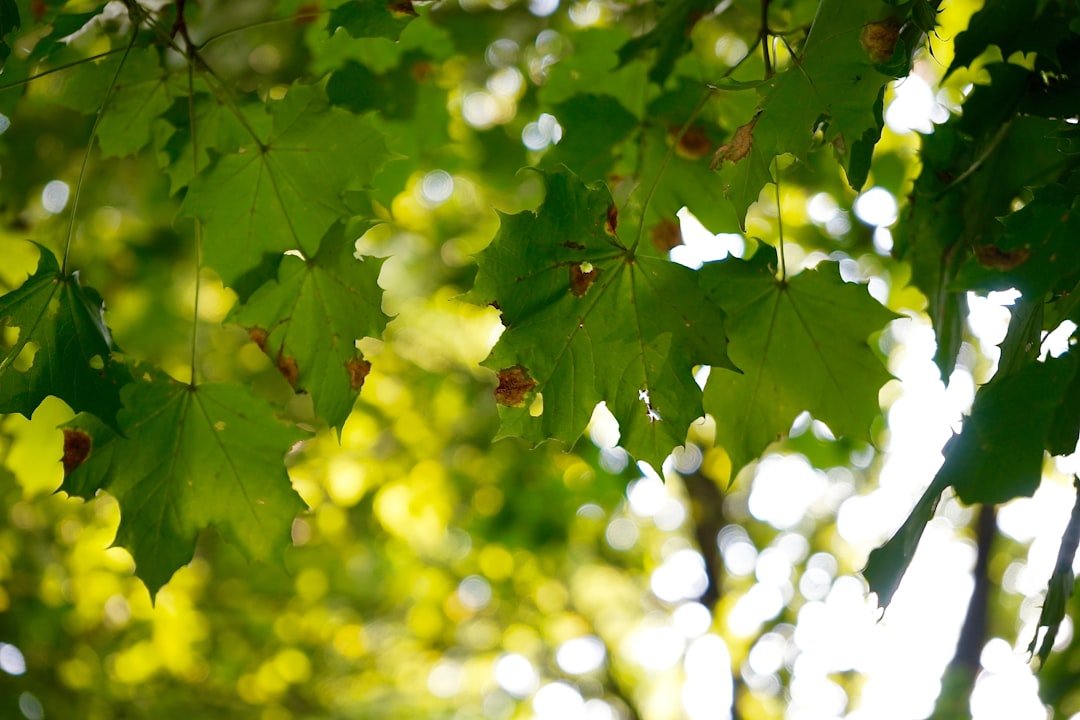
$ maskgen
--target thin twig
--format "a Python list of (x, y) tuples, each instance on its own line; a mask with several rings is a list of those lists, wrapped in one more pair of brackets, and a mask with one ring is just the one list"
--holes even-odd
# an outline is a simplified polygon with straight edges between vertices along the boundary
[(126, 52), (126, 48), (120, 47), (58, 66), (43, 71), (27, 77), (4, 85), (0, 85), (0, 91), (22, 86), (40, 78), (96, 60), (119, 53)]
[(89, 159), (101, 120), (104, 115), (108, 102), (111, 97), (123, 68), (138, 36), (138, 28), (134, 26), (130, 41), (124, 50), (112, 79), (107, 89), (94, 119), (73, 195), (61, 266), (61, 274), (66, 276), (78, 204), (85, 178)]

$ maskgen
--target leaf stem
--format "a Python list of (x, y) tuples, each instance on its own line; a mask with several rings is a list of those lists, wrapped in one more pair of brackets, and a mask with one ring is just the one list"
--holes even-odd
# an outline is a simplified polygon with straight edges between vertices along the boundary
[(208, 87), (217, 100), (229, 109), (260, 150), (265, 150), (266, 146), (228, 92), (224, 81), (205, 60), (187, 35), (186, 25), (180, 25), (187, 47), (182, 49), (171, 33), (167, 30), (133, 0), (124, 0), (137, 22), (145, 22), (163, 42), (176, 52), (187, 58), (189, 65), (198, 65), (197, 69), (201, 71)]
[(126, 51), (126, 48), (120, 47), (57, 66), (40, 72), (4, 85), (0, 85), (0, 92), (25, 85), (38, 79), (49, 75), (58, 72), (89, 62)]
[(772, 78), (773, 73), (773, 68), (772, 61), (769, 50), (769, 39), (770, 33), (768, 19), (768, 13), (770, 0), (761, 0), (761, 16), (759, 34), (759, 38), (762, 48), (764, 66), (766, 79)]
[[(190, 387), (195, 389), (197, 376), (197, 346), (199, 323), (199, 310), (201, 283), (201, 252), (202, 240), (201, 221), (195, 217), (194, 222), (195, 252), (194, 273), (195, 274), (190, 368)], [(194, 82), (194, 65), (188, 62), (188, 84), (189, 88), (188, 105), (188, 110), (192, 150), (194, 176), (199, 173), (198, 160), (198, 140), (196, 122)]]
[[(268, 19), (257, 21), (222, 31), (215, 34), (211, 35), (195, 46), (200, 51), (210, 44), (220, 39), (228, 36), (237, 33), (260, 27), (284, 23), (292, 21), (296, 21), (297, 17), (293, 16)], [(319, 16), (328, 14), (330, 10), (322, 10), (304, 15), (305, 19), (309, 17), (313, 19)]]
[(61, 275), (66, 275), (71, 245), (73, 240), (74, 228), (78, 205), (88, 166), (88, 163), (101, 119), (118, 81), (119, 76), (134, 45), (138, 36), (138, 28), (134, 26), (130, 41), (124, 49), (116, 70), (95, 116), (81, 165), (73, 196), (63, 253), (61, 268)]
[(786, 284), (786, 264), (782, 215), (780, 179), (780, 171), (778, 158), (774, 158), (775, 186), (775, 194), (778, 224), (778, 245), (780, 265), (780, 281), (781, 285)]

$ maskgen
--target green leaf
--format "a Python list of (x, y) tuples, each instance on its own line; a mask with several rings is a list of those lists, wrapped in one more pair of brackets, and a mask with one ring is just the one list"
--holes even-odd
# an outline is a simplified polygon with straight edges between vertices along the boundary
[(658, 467), (673, 447), (684, 443), (688, 425), (702, 415), (700, 393), (692, 372), (695, 365), (706, 364), (731, 368), (726, 349), (723, 312), (698, 288), (700, 274), (668, 261), (634, 255), (615, 235), (615, 209), (608, 191), (601, 185), (587, 186), (567, 170), (544, 173), (548, 193), (540, 210), (502, 217), (502, 226), (492, 244), (478, 257), (479, 270), (472, 299), (498, 305), (506, 329), (485, 365), (499, 372), (497, 395), (503, 424), (500, 436), (517, 435), (538, 443), (550, 437), (571, 445), (580, 437), (596, 405), (603, 400), (619, 422), (623, 446), (636, 457)]
[(932, 517), (946, 485), (938, 477), (927, 489), (902, 525), (884, 545), (871, 551), (866, 567), (862, 572), (868, 582), (871, 592), (877, 593), (879, 605), (884, 608), (890, 604), (903, 577), (913, 558), (926, 525)]
[[(77, 412), (89, 412), (113, 426), (120, 408), (119, 387), (126, 379), (126, 374), (111, 358), (113, 343), (104, 321), (102, 301), (95, 291), (80, 284), (77, 273), (66, 275), (62, 273), (57, 259), (49, 249), (38, 245), (40, 253), (37, 269), (20, 287), (0, 298), (0, 323), (19, 329), (18, 338), (0, 361), (0, 413), (18, 412), (29, 418), (42, 400), (51, 395), (61, 399)], [(22, 366), (32, 356), (29, 367)]]
[(590, 94), (576, 95), (554, 107), (553, 112), (563, 130), (563, 137), (543, 158), (544, 168), (552, 168), (562, 163), (586, 181), (601, 180), (607, 177), (615, 160), (614, 150), (637, 125), (637, 119), (611, 95)]
[(677, 59), (689, 48), (691, 31), (700, 18), (715, 7), (715, 3), (710, 0), (669, 0), (663, 3), (658, 3), (661, 7), (660, 16), (654, 27), (646, 33), (627, 42), (618, 51), (620, 66), (640, 57), (649, 50), (656, 49), (657, 53), (655, 61), (649, 72), (649, 79), (661, 85), (671, 72)]
[(382, 37), (397, 40), (404, 29), (417, 15), (411, 0), (351, 0), (331, 10), (327, 29), (332, 36), (339, 28), (343, 28), (352, 38)]
[[(1051, 652), (1061, 623), (1065, 617), (1067, 605), (1075, 587), (1075, 576), (1073, 570), (1073, 564), (1080, 541), (1080, 480), (1075, 480), (1074, 485), (1078, 491), (1069, 521), (1063, 535), (1040, 615), (1036, 631), (1028, 648), (1029, 655), (1035, 653), (1038, 645), (1037, 654), (1040, 660), (1040, 667), (1044, 667)], [(1047, 630), (1040, 645), (1038, 629), (1046, 626)]]
[(954, 437), (946, 447), (945, 462), (938, 474), (942, 482), (956, 488), (959, 497), (966, 503), (1001, 503), (1017, 497), (1031, 497), (1041, 481), (1044, 449), (1056, 414), (1062, 401), (1061, 391), (1070, 384), (1076, 374), (1077, 362), (1073, 352), (1059, 358), (1028, 364), (1013, 374), (996, 379), (980, 390), (959, 435)]
[[(192, 558), (198, 533), (210, 525), (252, 559), (275, 561), (289, 543), (291, 523), (304, 504), (292, 488), (281, 459), (304, 434), (274, 418), (273, 409), (243, 386), (229, 384), (209, 384), (195, 387), (146, 373), (123, 389), (124, 408), (119, 415), (122, 437), (86, 417), (77, 418), (65, 432), (66, 475), (61, 490), (90, 500), (100, 489), (111, 493), (120, 503), (121, 521), (115, 543), (131, 551), (136, 563), (136, 572), (154, 596), (175, 572)], [(73, 448), (83, 448), (77, 455), (69, 451)]]
[(967, 29), (956, 36), (954, 57), (946, 75), (961, 67), (968, 66), (991, 45), (998, 45), (1004, 60), (1015, 52), (1036, 52), (1045, 57), (1054, 59), (1058, 45), (1068, 34), (1067, 22), (1057, 3), (1051, 3), (1042, 8), (1030, 0), (989, 0), (971, 19)]
[[(719, 183), (709, 166), (711, 147), (709, 139), (696, 128), (690, 128), (674, 150), (670, 147), (676, 133), (669, 134), (658, 128), (646, 134), (644, 141), (641, 175), (641, 183), (646, 191), (655, 185), (646, 214), (647, 227), (652, 227), (659, 222), (677, 223), (677, 214), (684, 206), (707, 228), (714, 233), (739, 231), (741, 219), (732, 211), (731, 203), (725, 201), (725, 187)], [(703, 147), (698, 148), (693, 143), (701, 143)]]
[[(282, 101), (274, 102), (255, 130), (259, 138), (248, 137), (246, 144), (220, 158), (215, 165), (192, 181), (180, 212), (203, 221), (205, 260), (228, 284), (259, 264), (264, 254), (297, 249), (310, 258), (316, 254), (320, 240), (335, 222), (352, 214), (345, 202), (345, 192), (365, 187), (390, 155), (382, 134), (376, 130), (371, 120), (329, 106), (321, 91), (311, 86), (296, 85)], [(269, 123), (269, 130), (257, 129)]]
[(1080, 235), (1080, 199), (1072, 189), (1060, 184), (1053, 184), (1036, 189), (1033, 200), (1019, 210), (1002, 219), (1004, 230), (994, 243), (976, 247), (976, 257), (961, 270), (957, 281), (968, 287), (978, 289), (1004, 289), (1015, 287), (1029, 297), (1037, 297), (1069, 280), (1071, 286), (1080, 270), (1080, 245), (1075, 241)]
[[(170, 82), (168, 70), (161, 65), (158, 48), (154, 47), (135, 47), (125, 59), (122, 54), (113, 55), (98, 62), (81, 64), (68, 72), (62, 92), (56, 97), (59, 103), (88, 114), (96, 113), (105, 104), (97, 131), (97, 137), (104, 157), (131, 155), (150, 143), (154, 121), (171, 106), (174, 95)], [(106, 99), (106, 94), (115, 76), (116, 82), (111, 95)], [(122, 60), (124, 64), (117, 77), (117, 67)]]
[[(857, 191), (866, 175), (867, 144), (875, 143), (882, 127), (880, 113), (874, 110), (884, 87), (893, 78), (880, 70), (896, 51), (903, 18), (896, 15), (897, 9), (876, 0), (857, 2), (822, 0), (800, 57), (758, 90), (762, 96), (759, 113), (739, 129), (718, 154), (723, 185), (741, 220), (770, 178), (768, 168), (773, 158), (785, 152), (804, 159), (811, 146), (816, 128), (824, 126), (824, 140), (832, 144), (844, 161), (850, 185)], [(854, 148), (861, 143), (865, 145), (856, 152)]]
[(0, 68), (9, 56), (11, 52), (11, 48), (6, 41), (7, 36), (20, 28), (21, 24), (20, 14), (16, 0), (0, 0)]
[[(251, 138), (237, 116), (218, 97), (196, 94), (194, 101), (194, 118), (198, 149), (197, 169), (200, 173), (210, 164), (213, 154), (222, 154), (235, 152)], [(196, 173), (196, 161), (192, 157), (194, 150), (192, 143), (190, 120), (191, 112), (187, 98), (175, 104), (165, 116), (168, 122), (160, 125), (167, 130), (159, 133), (157, 145), (160, 163), (170, 178), (170, 192), (175, 193), (189, 184)]]
[(231, 319), (249, 329), (249, 333), (275, 362), (296, 389), (311, 393), (317, 415), (339, 430), (343, 426), (370, 367), (354, 343), (365, 336), (378, 337), (385, 328), (386, 317), (381, 310), (382, 292), (377, 283), (382, 261), (374, 258), (356, 259), (353, 244), (339, 225), (323, 240), (318, 253), (308, 261), (290, 254), (282, 260), (277, 281), (271, 281), (259, 288), (244, 305), (233, 312)]
[(776, 254), (771, 247), (762, 245), (750, 260), (729, 259), (702, 269), (702, 287), (728, 314), (727, 330), (732, 361), (743, 370), (743, 375), (713, 370), (705, 390), (705, 409), (716, 419), (716, 442), (725, 448), (732, 461), (732, 478), (776, 440), (786, 435), (798, 413), (808, 411), (838, 434), (870, 441), (870, 425), (879, 415), (878, 390), (891, 377), (866, 340), (896, 316), (871, 297), (863, 286), (841, 280), (837, 263), (827, 262), (783, 282), (775, 276)]

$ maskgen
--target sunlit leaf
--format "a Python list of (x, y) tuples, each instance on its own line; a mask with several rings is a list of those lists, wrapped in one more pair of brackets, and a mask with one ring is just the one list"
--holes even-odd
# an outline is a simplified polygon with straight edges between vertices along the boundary
[(371, 366), (354, 344), (365, 336), (378, 337), (385, 327), (386, 318), (381, 309), (382, 292), (377, 283), (383, 260), (372, 258), (356, 259), (354, 246), (340, 226), (323, 239), (318, 254), (308, 260), (291, 255), (282, 259), (277, 280), (266, 283), (232, 314), (232, 320), (248, 328), (249, 334), (274, 361), (295, 388), (312, 394), (316, 414), (332, 426), (341, 429)]
[(688, 425), (701, 415), (700, 390), (691, 371), (699, 363), (728, 368), (723, 312), (698, 289), (698, 273), (667, 261), (638, 256), (617, 237), (615, 207), (603, 186), (587, 186), (566, 170), (544, 174), (548, 194), (540, 210), (502, 217), (502, 227), (492, 244), (479, 256), (474, 300), (497, 304), (507, 328), (486, 364), (499, 374), (497, 394), (503, 424), (502, 435), (520, 435), (535, 443), (553, 437), (571, 446), (582, 433), (597, 403), (605, 402), (620, 424), (621, 444), (636, 457), (659, 467), (665, 456), (684, 441)]
[(319, 241), (334, 222), (353, 214), (345, 202), (346, 191), (363, 188), (390, 156), (383, 137), (368, 119), (329, 106), (320, 89), (299, 85), (293, 87), (284, 99), (270, 104), (267, 118), (254, 127), (258, 137), (251, 137), (235, 151), (224, 155), (206, 172), (192, 181), (181, 211), (203, 221), (205, 259), (228, 283), (259, 264), (265, 253), (297, 249), (312, 257), (318, 250)]
[(798, 414), (807, 410), (838, 434), (871, 441), (871, 424), (880, 414), (877, 391), (891, 377), (868, 343), (869, 335), (880, 331), (895, 315), (869, 296), (864, 286), (842, 281), (837, 264), (823, 263), (783, 282), (776, 277), (777, 255), (770, 246), (761, 246), (750, 260), (731, 259), (706, 266), (702, 271), (702, 286), (709, 297), (727, 311), (731, 359), (743, 371), (742, 375), (714, 369), (705, 390), (705, 409), (716, 419), (716, 442), (725, 448), (732, 460), (732, 478), (771, 443), (785, 435)]
[(48, 248), (38, 245), (40, 255), (36, 271), (18, 288), (0, 298), (0, 321), (8, 327), (18, 329), (18, 337), (0, 360), (0, 413), (18, 412), (29, 418), (38, 405), (50, 394), (62, 399), (75, 411), (91, 413), (112, 425), (120, 408), (119, 389), (127, 374), (112, 361), (113, 342), (104, 321), (102, 301), (95, 291), (81, 285), (77, 274), (62, 274), (57, 259)]
[(198, 533), (210, 525), (251, 558), (277, 562), (289, 541), (292, 519), (305, 505), (292, 489), (281, 459), (303, 434), (275, 419), (272, 408), (241, 385), (210, 384), (193, 387), (162, 376), (145, 374), (128, 385), (123, 392), (124, 408), (118, 416), (122, 437), (89, 418), (78, 418), (65, 431), (66, 448), (79, 447), (79, 452), (70, 459), (62, 490), (89, 499), (103, 489), (118, 499), (122, 515), (116, 543), (132, 552), (138, 574), (154, 596), (180, 566), (190, 562)]

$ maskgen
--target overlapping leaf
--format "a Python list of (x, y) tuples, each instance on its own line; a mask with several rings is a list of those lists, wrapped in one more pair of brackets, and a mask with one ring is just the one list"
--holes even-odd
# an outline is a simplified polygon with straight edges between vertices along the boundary
[(382, 292), (377, 283), (382, 261), (374, 258), (356, 259), (353, 246), (339, 225), (323, 240), (318, 253), (309, 260), (290, 255), (282, 260), (277, 281), (270, 281), (255, 292), (247, 302), (233, 313), (232, 320), (244, 326), (296, 388), (312, 394), (316, 414), (338, 429), (344, 424), (370, 367), (354, 343), (365, 336), (377, 337), (385, 329), (386, 318), (381, 309)]
[[(153, 122), (172, 105), (174, 95), (167, 69), (161, 65), (158, 47), (134, 47), (126, 58), (120, 53), (94, 63), (82, 64), (71, 70), (65, 79), (63, 91), (57, 96), (60, 103), (85, 113), (96, 113), (106, 103), (97, 131), (97, 137), (104, 157), (130, 155), (150, 144)], [(115, 76), (116, 82), (107, 100), (106, 95)], [(120, 61), (124, 63), (117, 76)]]
[(890, 376), (866, 340), (896, 316), (868, 295), (865, 287), (842, 281), (836, 263), (824, 263), (785, 281), (777, 280), (775, 250), (762, 245), (750, 260), (731, 259), (702, 269), (702, 285), (708, 296), (727, 311), (731, 358), (744, 373), (712, 372), (705, 390), (705, 409), (716, 419), (716, 440), (732, 458), (732, 477), (771, 443), (785, 434), (798, 414), (807, 410), (837, 433), (870, 441), (870, 425), (879, 416), (878, 391)]
[(517, 435), (536, 442), (552, 437), (571, 445), (582, 433), (597, 403), (604, 401), (619, 422), (624, 447), (636, 457), (658, 466), (673, 447), (683, 443), (689, 424), (702, 414), (700, 391), (691, 374), (695, 365), (706, 364), (729, 368), (723, 313), (698, 287), (700, 274), (665, 260), (636, 256), (616, 235), (615, 209), (606, 188), (586, 185), (567, 170), (544, 174), (548, 194), (540, 210), (503, 217), (498, 236), (478, 258), (479, 269), (473, 299), (498, 305), (507, 328), (486, 364), (497, 371), (500, 383), (496, 393), (503, 422), (502, 435)]
[(347, 191), (364, 188), (390, 155), (383, 135), (376, 130), (371, 120), (328, 105), (320, 89), (297, 84), (282, 101), (271, 103), (268, 112), (248, 123), (258, 137), (251, 137), (233, 152), (225, 154), (211, 168), (191, 182), (181, 212), (203, 221), (205, 260), (229, 283), (260, 263), (265, 254), (298, 248), (309, 258), (317, 253), (320, 239), (335, 222), (353, 214), (345, 200)]
[(403, 30), (417, 15), (411, 0), (349, 0), (331, 10), (328, 29), (331, 35), (339, 29), (343, 29), (353, 38), (381, 37), (397, 40)]
[(1041, 480), (1045, 447), (1059, 453), (1071, 452), (1076, 446), (1078, 422), (1075, 411), (1078, 359), (1070, 353), (1064, 357), (1024, 365), (1015, 373), (996, 378), (977, 394), (971, 413), (965, 420), (960, 434), (953, 437), (945, 448), (945, 461), (931, 485), (903, 525), (885, 545), (872, 551), (864, 574), (883, 607), (888, 604), (913, 557), (926, 524), (930, 519), (938, 498), (946, 488), (953, 487), (965, 503), (1002, 503), (1017, 497), (1032, 496)]
[(121, 507), (121, 521), (115, 542), (133, 553), (137, 573), (154, 595), (179, 567), (191, 560), (198, 532), (210, 525), (252, 559), (275, 561), (289, 541), (292, 520), (305, 505), (292, 489), (281, 459), (303, 434), (275, 419), (272, 408), (244, 387), (230, 384), (210, 384), (193, 387), (161, 376), (145, 374), (124, 388), (124, 407), (119, 416), (122, 437), (83, 415), (65, 430), (65, 478), (61, 490), (89, 499), (102, 489), (116, 497)]
[[(112, 361), (113, 342), (104, 321), (102, 301), (95, 291), (80, 284), (77, 274), (63, 274), (56, 258), (49, 249), (39, 245), (40, 256), (37, 269), (20, 287), (0, 298), (0, 323), (19, 330), (17, 339), (0, 360), (0, 413), (18, 412), (29, 418), (42, 400), (51, 395), (63, 399), (74, 411), (91, 413), (112, 425), (120, 408), (119, 390), (126, 373)], [(29, 367), (21, 367), (29, 359)]]
[(823, 125), (825, 141), (831, 143), (843, 161), (851, 185), (858, 190), (864, 182), (869, 165), (869, 152), (881, 131), (880, 101), (885, 85), (893, 78), (882, 70), (902, 45), (898, 45), (903, 20), (896, 6), (874, 0), (866, 2), (822, 1), (801, 55), (789, 67), (760, 88), (761, 102), (759, 113), (739, 129), (719, 153), (720, 173), (727, 193), (741, 219), (762, 188), (771, 179), (767, 168), (777, 154), (789, 153), (802, 158), (809, 152), (815, 129)]

